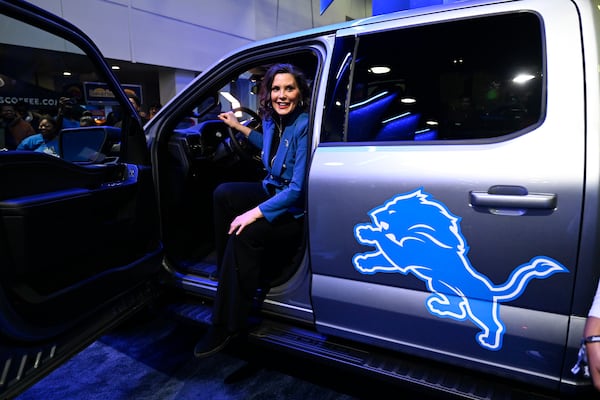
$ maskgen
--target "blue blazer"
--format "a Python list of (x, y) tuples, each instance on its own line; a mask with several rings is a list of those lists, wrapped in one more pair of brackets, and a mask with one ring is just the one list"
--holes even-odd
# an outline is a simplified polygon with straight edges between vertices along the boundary
[(270, 162), (273, 157), (270, 153), (271, 145), (274, 137), (277, 133), (275, 124), (273, 120), (263, 120), (263, 133), (252, 131), (248, 137), (249, 141), (257, 147), (262, 149), (261, 156), (263, 164), (268, 173), (263, 181), (263, 186), (267, 192), (274, 195), (259, 205), (260, 210), (268, 221), (272, 221), (277, 217), (289, 211), (298, 217), (304, 215), (304, 195), (308, 150), (308, 113), (299, 112), (289, 116), (290, 120), (286, 122), (272, 167)]

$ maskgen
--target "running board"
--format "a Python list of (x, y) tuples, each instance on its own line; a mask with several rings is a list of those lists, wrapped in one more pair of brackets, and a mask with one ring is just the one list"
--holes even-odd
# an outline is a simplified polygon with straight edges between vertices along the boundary
[[(374, 348), (362, 348), (330, 338), (312, 330), (265, 319), (248, 333), (248, 340), (258, 345), (273, 347), (279, 350), (284, 350), (310, 359), (316, 362), (328, 363), (357, 372), (414, 388), (418, 387), (424, 391), (443, 395), (454, 399), (487, 400), (554, 400), (558, 397), (518, 389), (514, 383), (507, 384), (501, 383), (499, 379), (493, 381), (488, 377), (475, 376), (472, 372), (449, 366), (443, 366), (432, 361), (413, 358), (396, 353), (397, 355), (384, 354), (383, 350)], [(208, 304), (171, 304), (169, 310), (177, 318), (200, 325), (209, 325), (212, 311)]]
[(266, 321), (250, 333), (249, 340), (255, 341), (261, 344), (283, 348), (294, 353), (312, 358), (318, 361), (329, 361), (358, 372), (413, 386), (418, 386), (425, 391), (443, 394), (451, 398), (479, 400), (526, 399), (530, 400), (539, 399), (549, 400), (554, 397), (519, 390), (512, 385), (489, 381), (479, 377), (469, 376), (464, 371), (449, 367), (444, 368), (436, 366), (435, 362), (389, 356), (373, 350), (368, 351), (330, 340), (324, 335), (310, 331)]

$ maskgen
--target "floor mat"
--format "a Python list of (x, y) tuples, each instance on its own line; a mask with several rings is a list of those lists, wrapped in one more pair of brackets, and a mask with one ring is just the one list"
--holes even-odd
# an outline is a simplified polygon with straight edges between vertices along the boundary
[(66, 399), (111, 400), (227, 399), (286, 399), (325, 399), (348, 400), (356, 398), (336, 391), (250, 361), (241, 356), (243, 349), (227, 350), (206, 359), (195, 359), (192, 353), (193, 346), (203, 332), (201, 327), (187, 326), (163, 316), (151, 319), (131, 321), (113, 332), (102, 337), (45, 378), (20, 395), (16, 400), (62, 400)]

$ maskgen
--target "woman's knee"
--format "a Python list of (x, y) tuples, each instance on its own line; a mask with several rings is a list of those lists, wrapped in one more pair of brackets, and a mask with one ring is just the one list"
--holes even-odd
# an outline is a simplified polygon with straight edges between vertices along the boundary
[(215, 202), (221, 202), (227, 199), (230, 194), (232, 190), (231, 185), (231, 183), (227, 182), (226, 183), (222, 183), (214, 190), (213, 194), (213, 198)]

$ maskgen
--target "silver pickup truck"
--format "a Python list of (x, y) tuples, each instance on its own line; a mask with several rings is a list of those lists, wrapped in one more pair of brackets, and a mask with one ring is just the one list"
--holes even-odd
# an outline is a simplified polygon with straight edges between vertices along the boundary
[[(223, 181), (260, 181), (265, 175), (256, 150), (214, 116), (219, 112), (233, 110), (244, 123), (260, 130), (256, 88), (268, 66), (278, 61), (296, 64), (311, 80), (308, 172), (304, 239), (289, 263), (281, 263), (275, 276), (264, 277), (264, 289), (257, 292), (261, 321), (247, 336), (252, 345), (277, 346), (385, 379), (414, 384), (469, 399), (577, 397), (594, 391), (588, 378), (570, 371), (577, 359), (583, 327), (599, 279), (600, 179), (600, 16), (597, 2), (585, 0), (464, 1), (399, 12), (259, 41), (229, 54), (202, 73), (143, 127), (123, 90), (96, 47), (79, 29), (34, 6), (15, 0), (1, 0), (0, 77), (34, 85), (43, 68), (26, 60), (60, 55), (80, 69), (79, 81), (102, 83), (124, 111), (121, 128), (102, 126), (62, 130), (58, 155), (8, 150), (0, 154), (0, 393), (15, 393), (35, 380), (41, 371), (55, 367), (107, 328), (115, 325), (158, 296), (178, 295), (172, 311), (193, 321), (207, 322), (217, 286), (211, 192)], [(13, 100), (0, 89), (2, 105)], [(36, 82), (52, 91), (50, 79)]]

